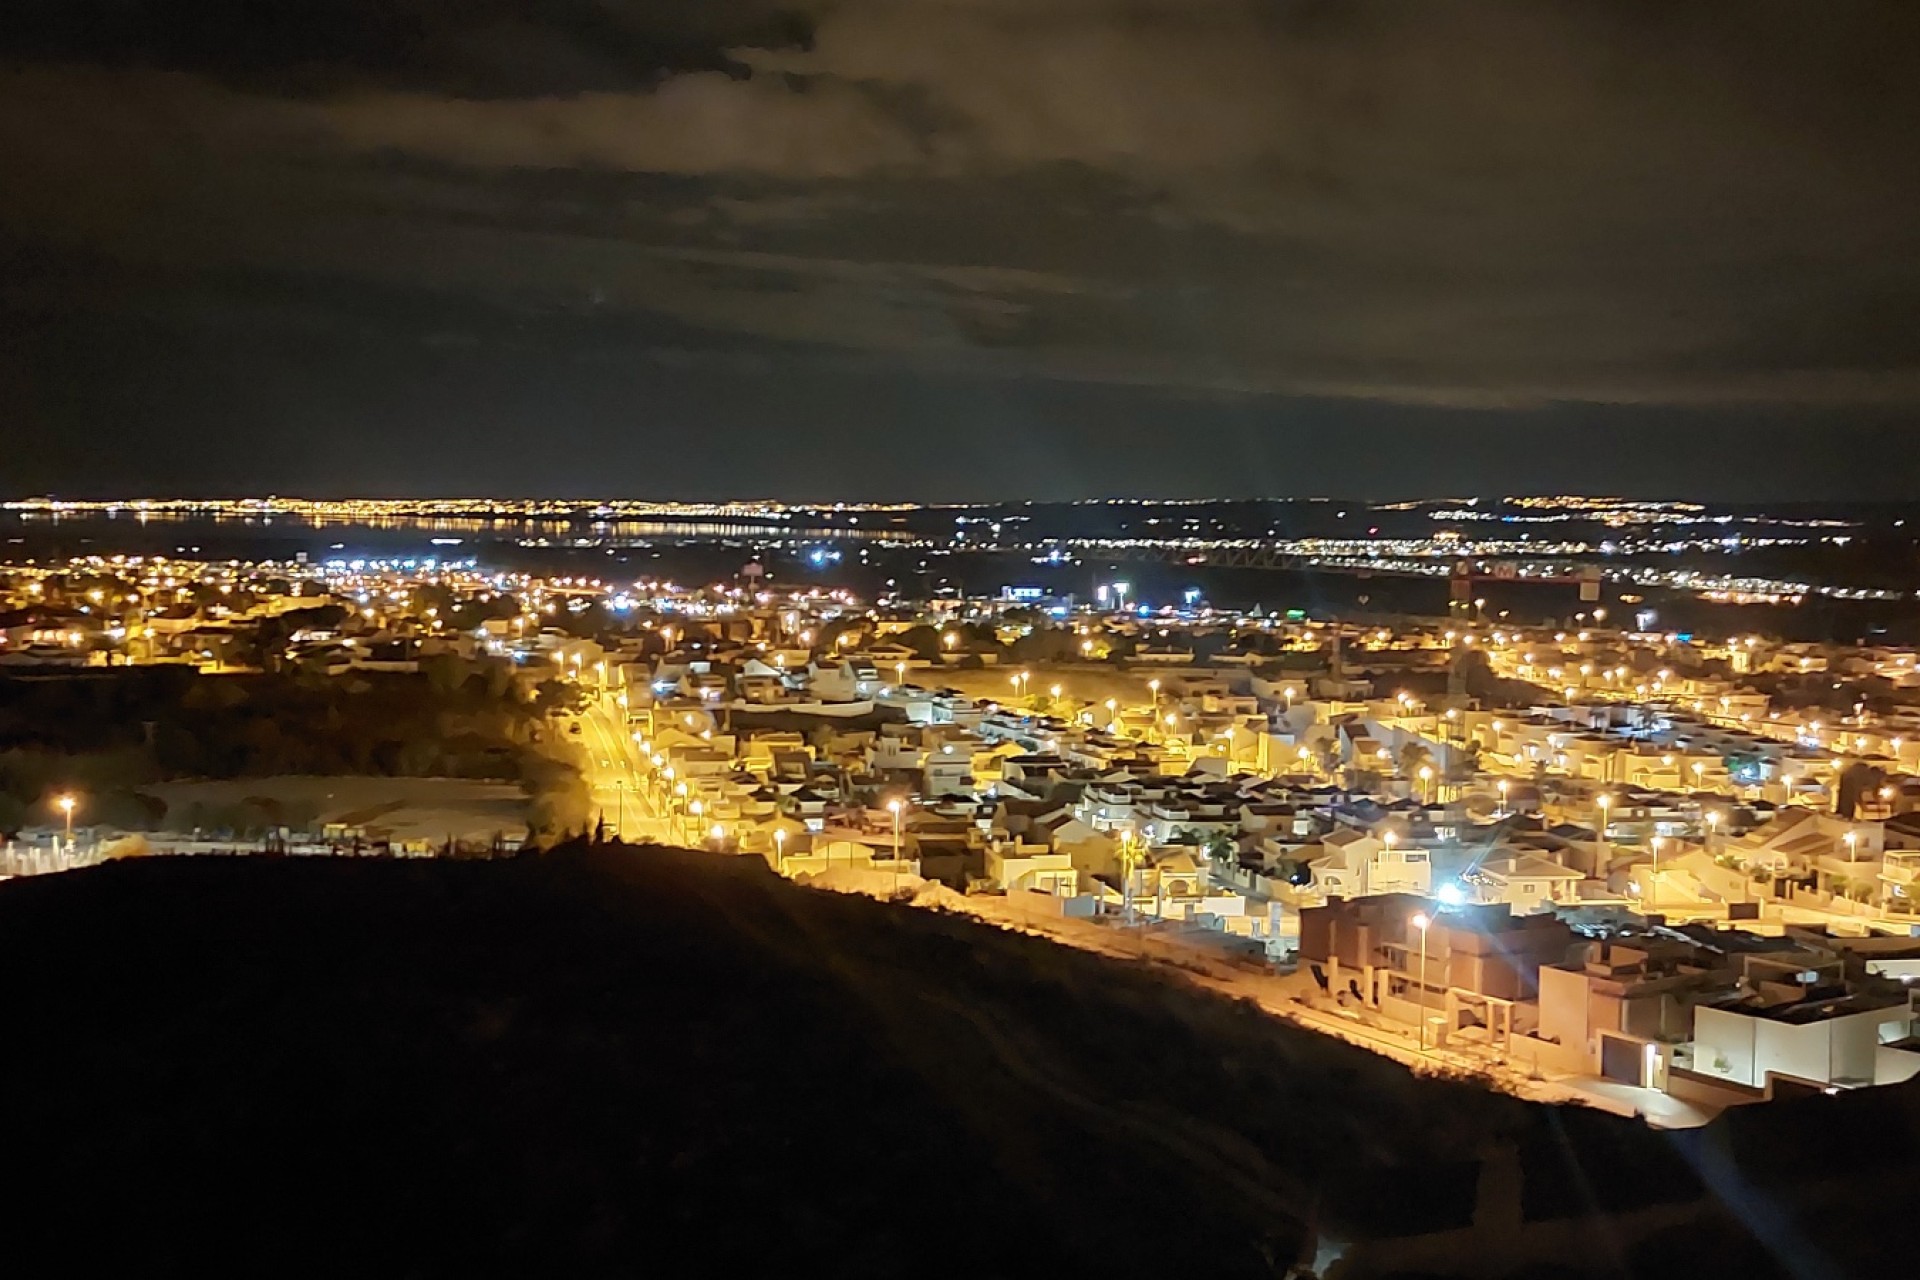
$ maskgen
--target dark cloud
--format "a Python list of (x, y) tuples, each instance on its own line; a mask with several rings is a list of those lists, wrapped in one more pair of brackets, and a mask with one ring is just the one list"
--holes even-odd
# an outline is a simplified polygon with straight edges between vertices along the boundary
[[(928, 428), (954, 443), (961, 410), (1021, 424), (1018, 439), (1059, 458), (1034, 483), (1094, 467), (1067, 447), (1092, 418), (1226, 443), (1194, 463), (1226, 487), (1353, 488), (1308, 435), (1347, 416), (1415, 441), (1443, 422), (1450, 448), (1490, 470), (1484, 488), (1512, 487), (1514, 431), (1546, 432), (1550, 458), (1590, 453), (1588, 405), (1616, 430), (1672, 441), (1683, 425), (1725, 450), (1759, 423), (1789, 439), (1800, 422), (1867, 441), (1920, 404), (1919, 6), (1900, 3), (1255, 3), (1250, 0), (841, 0), (820, 4), (342, 0), (305, 6), (30, 0), (0, 14), (0, 240), (17, 272), (0, 299), (0, 323), (31, 338), (0, 355), (33, 425), (64, 431), (103, 411), (88, 380), (116, 368), (162, 389), (143, 416), (157, 433), (218, 415), (280, 432), (328, 402), (343, 443), (367, 419), (404, 434), (399, 406), (429, 422), (507, 407), (638, 453), (709, 415), (740, 434), (746, 487), (772, 491), (802, 477), (800, 438), (846, 422), (886, 439)], [(1696, 449), (1685, 473), (1650, 468), (1647, 487), (1791, 484), (1791, 478), (1704, 467)], [(927, 488), (930, 463), (876, 462), (871, 492)], [(1437, 473), (1405, 449), (1374, 456), (1405, 488)], [(1151, 461), (1134, 488), (1182, 473)], [(610, 410), (625, 395), (675, 414)], [(260, 483), (297, 488), (303, 476), (261, 470)], [(443, 377), (471, 360), (484, 378)], [(1110, 456), (1151, 458), (1139, 441)]]
[(544, 0), (536, 6), (511, 0), (315, 0), (286, 4), (238, 0), (14, 0), (0, 17), (0, 38), (14, 58), (188, 73), (272, 95), (378, 88), (481, 98), (563, 95), (651, 86), (677, 73), (716, 72), (745, 77), (749, 70), (730, 49), (806, 49), (812, 42), (812, 20), (799, 10), (748, 0)]

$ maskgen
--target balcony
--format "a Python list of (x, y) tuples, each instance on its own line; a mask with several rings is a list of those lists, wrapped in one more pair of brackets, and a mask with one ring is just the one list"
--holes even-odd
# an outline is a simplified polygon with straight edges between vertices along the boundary
[(1920, 851), (1886, 851), (1883, 857), (1879, 878), (1891, 884), (1910, 886), (1920, 882)]

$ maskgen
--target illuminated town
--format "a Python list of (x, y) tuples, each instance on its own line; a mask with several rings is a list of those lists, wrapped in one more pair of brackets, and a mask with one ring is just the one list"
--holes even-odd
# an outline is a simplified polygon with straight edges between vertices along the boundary
[[(1500, 620), (1460, 572), (1444, 613), (1356, 618), (1214, 607), (1195, 589), (1162, 601), (1115, 577), (1078, 599), (1013, 579), (976, 593), (863, 600), (842, 586), (781, 580), (756, 559), (708, 584), (492, 569), (455, 554), (232, 560), (115, 554), (1, 567), (0, 669), (14, 678), (84, 680), (169, 668), (203, 681), (481, 679), (542, 710), (529, 742), (576, 781), (466, 819), (452, 800), (397, 799), (366, 819), (316, 814), (308, 827), (213, 818), (116, 823), (84, 788), (50, 787), (3, 854), (8, 871), (29, 875), (140, 852), (442, 853), (578, 835), (678, 844), (758, 860), (794, 881), (956, 911), (1093, 951), (1160, 960), (1301, 1025), (1424, 1069), (1470, 1073), (1530, 1099), (1573, 1101), (1677, 1127), (1789, 1091), (1858, 1089), (1920, 1072), (1908, 984), (1920, 970), (1920, 664), (1915, 648), (1660, 631), (1600, 575), (1576, 576), (1572, 611), (1540, 627)], [(374, 523), (382, 513), (336, 503), (300, 518)], [(406, 833), (408, 805), (434, 808), (435, 837)], [(674, 511), (704, 520), (748, 507)]]
[(718, 1277), (1245, 1280), (1893, 1280), (1914, 1270), (1898, 1204), (1920, 1181), (1920, 506), (1920, 3), (1393, 3), (1389, 0), (325, 0), (16, 0), (0, 10), (0, 924), (0, 1240), (31, 1276)]

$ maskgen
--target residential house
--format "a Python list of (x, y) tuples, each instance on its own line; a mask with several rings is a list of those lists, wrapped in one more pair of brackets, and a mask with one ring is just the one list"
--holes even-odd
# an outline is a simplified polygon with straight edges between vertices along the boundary
[(1322, 899), (1371, 896), (1382, 894), (1415, 894), (1423, 897), (1431, 890), (1431, 864), (1427, 850), (1403, 841), (1389, 842), (1381, 836), (1349, 827), (1341, 827), (1322, 836), (1319, 855), (1309, 863), (1313, 891)]
[(1057, 897), (1072, 897), (1078, 892), (1079, 873), (1068, 853), (1050, 851), (1043, 845), (1020, 842), (997, 841), (987, 846), (984, 860), (986, 878), (999, 890), (1010, 893), (1037, 892)]
[(1482, 904), (1504, 904), (1519, 916), (1550, 910), (1555, 906), (1576, 904), (1580, 899), (1579, 888), (1585, 877), (1581, 872), (1565, 866), (1544, 854), (1522, 849), (1506, 849), (1480, 860), (1460, 877), (1475, 902)]

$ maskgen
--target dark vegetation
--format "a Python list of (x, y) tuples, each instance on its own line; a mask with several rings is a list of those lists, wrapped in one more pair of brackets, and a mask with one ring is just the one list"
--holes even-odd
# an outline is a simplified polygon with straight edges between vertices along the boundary
[(1664, 1135), (1594, 1112), (1534, 1107), (1460, 1083), (1415, 1079), (1393, 1064), (1156, 974), (947, 916), (795, 888), (754, 862), (653, 849), (575, 848), (491, 863), (152, 859), (0, 886), (0, 966), (9, 974), (8, 1051), (0, 1060), (0, 1163), (9, 1254), (60, 1259), (64, 1274), (100, 1274), (129, 1259), (144, 1277), (226, 1270), (373, 1275), (1283, 1275), (1313, 1228), (1362, 1244), (1347, 1275), (1411, 1274), (1409, 1238), (1468, 1225), (1487, 1153), (1519, 1158), (1528, 1222), (1675, 1206), (1659, 1235), (1608, 1230), (1613, 1247), (1513, 1263), (1457, 1243), (1442, 1257), (1472, 1275), (1852, 1275), (1897, 1243), (1895, 1206), (1915, 1183), (1915, 1095), (1899, 1089), (1749, 1110), (1698, 1134)]
[[(201, 675), (185, 667), (134, 667), (68, 674), (0, 677), (0, 832), (47, 820), (50, 796), (73, 789), (88, 798), (83, 820), (135, 830), (181, 819), (140, 788), (154, 781), (184, 778), (238, 778), (293, 774), (456, 777), (521, 782), (535, 798), (564, 794), (577, 785), (569, 765), (542, 750), (540, 722), (574, 695), (556, 683), (525, 694), (506, 664), (434, 658), (418, 673)], [(261, 813), (209, 813), (185, 825), (240, 830), (266, 825), (300, 825), (299, 815)]]

